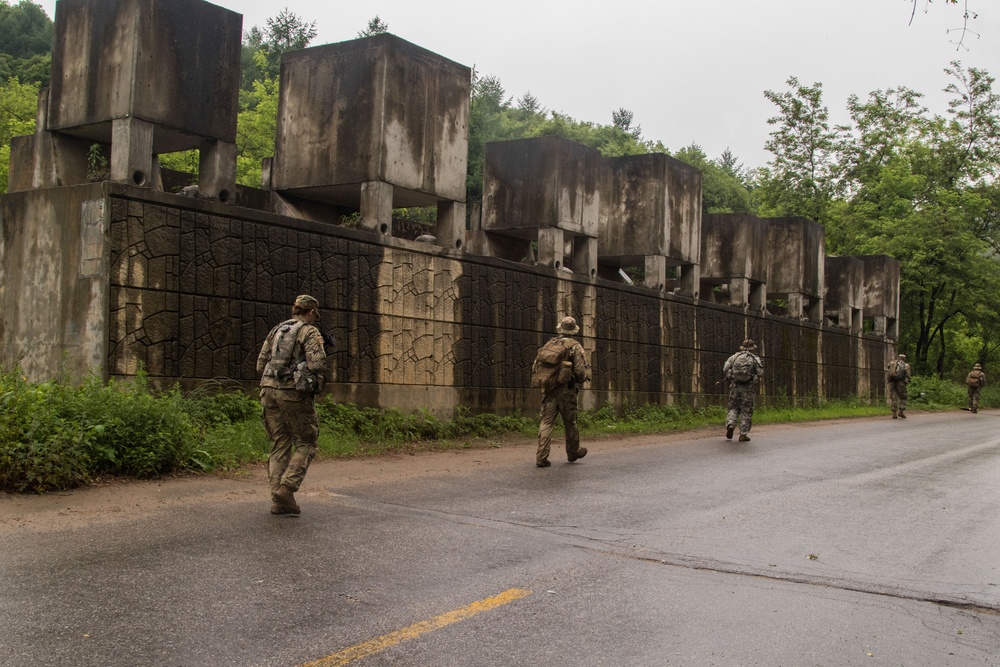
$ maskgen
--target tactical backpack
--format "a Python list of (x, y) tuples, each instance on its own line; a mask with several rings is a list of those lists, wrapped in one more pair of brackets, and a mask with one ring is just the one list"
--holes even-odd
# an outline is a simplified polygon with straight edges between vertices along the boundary
[(734, 360), (730, 370), (732, 380), (742, 383), (749, 382), (755, 379), (757, 362), (751, 353), (745, 351), (739, 353)]
[(294, 382), (296, 390), (308, 393), (318, 393), (322, 388), (322, 378), (308, 369), (307, 363), (304, 358), (304, 351), (298, 340), (302, 328), (305, 323), (301, 320), (293, 319), (279, 324), (273, 331), (271, 347), (271, 356), (263, 372), (264, 377), (274, 377), (281, 383)]
[(966, 380), (966, 384), (970, 387), (980, 387), (982, 384), (982, 375), (980, 371), (971, 371), (967, 376)]
[(532, 387), (539, 387), (547, 392), (552, 390), (558, 386), (568, 384), (573, 376), (573, 363), (570, 359), (574, 347), (573, 341), (560, 337), (550, 339), (538, 352), (532, 370), (531, 383)]

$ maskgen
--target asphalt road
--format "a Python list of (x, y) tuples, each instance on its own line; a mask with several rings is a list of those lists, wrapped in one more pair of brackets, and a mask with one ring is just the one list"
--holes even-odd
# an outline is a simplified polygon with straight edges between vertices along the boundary
[(324, 462), (314, 466), (300, 495), (302, 518), (269, 516), (260, 478), (169, 482), (141, 487), (146, 499), (131, 508), (113, 505), (125, 496), (106, 491), (100, 512), (86, 514), (80, 509), (98, 490), (40, 499), (0, 499), (0, 666), (114, 666), (483, 665), (1000, 665), (1000, 411), (978, 413), (919, 414), (904, 420), (880, 419), (755, 428), (750, 443), (727, 441), (719, 433), (589, 444), (588, 458), (569, 465), (554, 451), (552, 468), (536, 469), (530, 445), (503, 452), (483, 450), (399, 458), (388, 475), (380, 464)]

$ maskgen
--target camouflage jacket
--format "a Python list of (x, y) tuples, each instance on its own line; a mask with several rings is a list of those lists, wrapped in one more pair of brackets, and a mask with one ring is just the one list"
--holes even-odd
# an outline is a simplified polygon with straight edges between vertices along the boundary
[(562, 340), (564, 344), (571, 349), (569, 357), (573, 365), (572, 379), (568, 386), (575, 387), (591, 379), (590, 371), (591, 367), (588, 362), (584, 348), (580, 342), (568, 336), (564, 336), (560, 335), (551, 340)]
[[(298, 331), (295, 350), (292, 356), (293, 360), (304, 356), (307, 368), (315, 374), (320, 376), (325, 375), (326, 367), (326, 355), (323, 337), (318, 328), (313, 325), (305, 324)], [(257, 360), (256, 369), (258, 374), (262, 373), (271, 358), (272, 343), (275, 333), (279, 327), (288, 322), (292, 322), (300, 318), (294, 318), (278, 324), (271, 330), (263, 343)], [(293, 379), (282, 381), (276, 378), (262, 376), (260, 386), (282, 389), (295, 389), (295, 383)]]

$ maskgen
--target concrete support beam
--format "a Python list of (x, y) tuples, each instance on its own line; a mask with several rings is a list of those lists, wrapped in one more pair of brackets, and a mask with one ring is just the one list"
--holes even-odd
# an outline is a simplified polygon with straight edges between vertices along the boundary
[(538, 231), (538, 264), (542, 266), (546, 266), (554, 268), (558, 270), (563, 267), (564, 255), (564, 251), (563, 230), (555, 227), (541, 228)]
[(680, 294), (691, 297), (698, 298), (700, 289), (700, 267), (696, 264), (685, 264), (678, 267), (679, 276)]
[(235, 198), (236, 176), (236, 157), (237, 149), (235, 143), (221, 140), (203, 142), (200, 148), (199, 159), (199, 196), (216, 200), (224, 204), (233, 202)]
[(437, 207), (437, 222), (435, 232), (438, 245), (455, 249), (464, 249), (466, 244), (466, 231), (465, 227), (466, 207), (465, 202), (445, 201), (439, 201)]
[(732, 278), (729, 283), (730, 299), (730, 305), (741, 308), (747, 308), (749, 304), (751, 288), (751, 282), (745, 278)]
[(149, 187), (152, 179), (153, 145), (154, 124), (132, 117), (125, 117), (112, 120), (112, 140), (110, 174), (110, 180), (140, 187)]
[(666, 286), (666, 256), (652, 255), (650, 256), (645, 256), (645, 268), (644, 283), (646, 287), (663, 292)]
[(391, 236), (392, 230), (393, 186), (388, 183), (380, 181), (363, 182), (361, 189), (360, 224), (361, 228), (374, 231), (384, 236)]
[(789, 293), (787, 296), (787, 307), (788, 309), (787, 316), (794, 319), (803, 319), (805, 316), (803, 295), (800, 293)]
[(598, 239), (593, 237), (577, 236), (572, 240), (572, 253), (569, 263), (569, 268), (576, 274), (593, 278), (597, 276), (597, 251)]

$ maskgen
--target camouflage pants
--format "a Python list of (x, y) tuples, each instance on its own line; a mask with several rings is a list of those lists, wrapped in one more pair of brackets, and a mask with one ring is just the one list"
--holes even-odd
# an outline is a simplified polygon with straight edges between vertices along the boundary
[(269, 481), (272, 493), (283, 484), (294, 492), (300, 487), (310, 463), (317, 451), (318, 421), (315, 409), (313, 396), (290, 390), (265, 387), (260, 392), (265, 428), (272, 444), (268, 463)]
[(969, 406), (970, 410), (978, 410), (979, 400), (980, 399), (981, 387), (974, 387), (970, 386), (966, 389), (968, 390)]
[(729, 397), (727, 406), (728, 410), (726, 423), (727, 427), (738, 425), (740, 434), (747, 434), (751, 429), (756, 385), (752, 382), (732, 382), (730, 386)]
[(578, 391), (575, 387), (561, 386), (543, 396), (541, 407), (538, 446), (536, 454), (536, 464), (547, 460), (550, 454), (551, 438), (557, 415), (561, 415), (565, 430), (567, 457), (573, 454), (580, 448), (579, 435), (577, 424), (578, 405), (577, 400)]
[(907, 407), (906, 400), (908, 395), (906, 382), (895, 382), (889, 381), (889, 395), (891, 408), (894, 412), (898, 410), (905, 411)]

